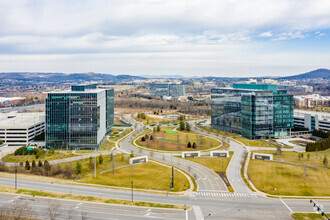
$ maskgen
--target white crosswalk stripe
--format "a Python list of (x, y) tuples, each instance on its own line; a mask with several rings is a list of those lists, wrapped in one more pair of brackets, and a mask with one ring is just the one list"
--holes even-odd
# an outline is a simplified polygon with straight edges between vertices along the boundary
[(210, 192), (196, 192), (196, 194), (195, 195), (199, 197), (228, 197), (245, 198), (257, 198), (258, 196), (254, 193), (250, 194), (244, 193), (226, 193)]

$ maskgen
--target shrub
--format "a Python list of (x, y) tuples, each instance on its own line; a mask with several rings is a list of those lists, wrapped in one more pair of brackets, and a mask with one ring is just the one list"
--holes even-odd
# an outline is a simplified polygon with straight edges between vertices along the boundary
[(39, 160), (38, 165), (38, 167), (43, 167), (43, 165), (41, 161), (42, 160)]
[(150, 139), (151, 140), (153, 140), (153, 136), (151, 134)]
[(98, 159), (99, 159), (99, 164), (102, 164), (103, 162), (103, 158), (102, 154), (101, 154)]
[(55, 150), (56, 149), (52, 148), (48, 151), (48, 155), (54, 155), (55, 154)]
[(195, 142), (194, 142), (192, 147), (195, 149), (197, 149), (197, 146)]
[(145, 141), (145, 137), (142, 137), (141, 140), (142, 141), (144, 142)]
[(35, 168), (36, 167), (36, 163), (34, 159), (32, 162), (32, 168)]
[(188, 141), (187, 148), (191, 148), (192, 147), (190, 141), (189, 143)]
[(81, 174), (82, 168), (82, 166), (80, 162), (78, 161), (76, 164), (75, 172), (77, 175)]
[(158, 133), (161, 129), (159, 125), (158, 124), (157, 128)]

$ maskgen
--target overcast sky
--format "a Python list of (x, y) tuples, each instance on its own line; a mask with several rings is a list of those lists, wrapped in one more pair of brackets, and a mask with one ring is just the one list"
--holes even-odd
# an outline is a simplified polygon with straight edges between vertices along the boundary
[(12, 71), (51, 72), (91, 72), (140, 75), (177, 74), (187, 76), (277, 76), (298, 74), (318, 68), (330, 68), (330, 0), (324, 0), (166, 0), (55, 0), (51, 1), (19, 0), (0, 0), (0, 72)]

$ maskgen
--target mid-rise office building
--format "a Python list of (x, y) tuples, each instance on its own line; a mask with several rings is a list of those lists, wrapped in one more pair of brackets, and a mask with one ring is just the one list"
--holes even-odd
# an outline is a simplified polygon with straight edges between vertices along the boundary
[(3, 142), (9, 146), (25, 146), (32, 142), (36, 136), (41, 135), (45, 130), (45, 114), (41, 112), (29, 113), (18, 113), (12, 112), (14, 113), (8, 113), (0, 114), (0, 138)]
[(277, 85), (259, 84), (234, 84), (232, 88), (227, 88), (211, 89), (211, 97), (212, 113), (211, 120), (212, 128), (227, 132), (240, 134), (248, 139), (252, 139), (287, 136), (287, 130), (293, 127), (293, 108), (294, 104), (292, 95), (288, 95), (285, 90), (277, 90)]
[(185, 87), (185, 85), (181, 84), (170, 83), (166, 82), (163, 82), (159, 83), (151, 83), (149, 84), (150, 94), (156, 96), (175, 96), (173, 97), (183, 96), (186, 94)]
[(109, 133), (114, 122), (114, 89), (97, 89), (95, 85), (79, 85), (77, 86), (72, 86), (71, 90), (67, 91), (53, 92), (49, 93), (46, 102), (46, 146), (51, 147), (65, 149), (94, 149), (100, 147), (104, 140), (107, 133)]

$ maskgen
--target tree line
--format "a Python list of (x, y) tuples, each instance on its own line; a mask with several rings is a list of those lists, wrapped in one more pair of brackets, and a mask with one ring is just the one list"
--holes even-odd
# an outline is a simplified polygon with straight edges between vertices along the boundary
[(306, 151), (308, 152), (315, 151), (322, 151), (330, 148), (330, 137), (327, 137), (329, 138), (323, 140), (317, 141), (314, 143), (307, 143), (306, 147)]

